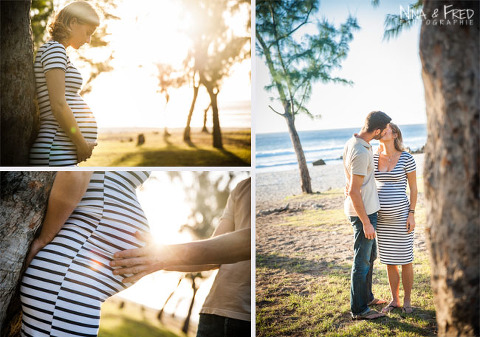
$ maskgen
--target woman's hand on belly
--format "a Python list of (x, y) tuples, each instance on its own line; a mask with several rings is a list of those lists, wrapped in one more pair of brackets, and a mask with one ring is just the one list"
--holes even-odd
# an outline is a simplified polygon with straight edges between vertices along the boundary
[(97, 144), (98, 143), (84, 141), (84, 143), (80, 143), (77, 147), (77, 160), (79, 163), (84, 161), (91, 157), (94, 148)]

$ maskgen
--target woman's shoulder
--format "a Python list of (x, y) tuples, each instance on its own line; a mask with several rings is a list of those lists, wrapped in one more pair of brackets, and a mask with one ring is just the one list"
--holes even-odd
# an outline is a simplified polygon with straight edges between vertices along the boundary
[(414, 158), (412, 154), (406, 151), (402, 151), (401, 155), (406, 159), (410, 160)]
[(55, 50), (59, 52), (63, 52), (66, 53), (66, 50), (64, 46), (60, 43), (56, 41), (52, 40), (45, 42), (39, 49), (39, 51)]

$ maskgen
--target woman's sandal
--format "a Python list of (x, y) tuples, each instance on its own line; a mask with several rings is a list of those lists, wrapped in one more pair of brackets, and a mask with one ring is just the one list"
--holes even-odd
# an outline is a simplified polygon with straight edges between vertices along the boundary
[(394, 305), (391, 304), (391, 303), (386, 306), (387, 307), (382, 308), (381, 312), (386, 314), (389, 313), (395, 309), (399, 307)]

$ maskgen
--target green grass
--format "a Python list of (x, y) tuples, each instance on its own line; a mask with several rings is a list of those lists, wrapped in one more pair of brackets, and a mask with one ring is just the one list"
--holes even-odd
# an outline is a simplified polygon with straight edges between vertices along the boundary
[(250, 129), (234, 130), (226, 130), (222, 131), (224, 149), (220, 150), (212, 147), (212, 135), (192, 130), (191, 143), (184, 143), (183, 138), (183, 130), (177, 129), (171, 131), (171, 136), (165, 138), (162, 132), (144, 131), (146, 142), (140, 146), (136, 146), (138, 132), (112, 133), (99, 134), (98, 144), (95, 148), (92, 157), (87, 161), (80, 164), (81, 167), (114, 166), (250, 166), (251, 158), (251, 134)]
[[(330, 264), (325, 276), (310, 280), (307, 292), (298, 293), (294, 290), (278, 295), (278, 289), (282, 289), (290, 281), (288, 277), (277, 283), (270, 284), (264, 294), (257, 294), (257, 302), (261, 304), (257, 309), (257, 336), (282, 336), (291, 335), (314, 336), (427, 336), (434, 335), (436, 326), (432, 292), (430, 286), (430, 268), (425, 254), (416, 252), (414, 264), (415, 279), (412, 294), (414, 313), (410, 314), (403, 314), (400, 309), (396, 309), (387, 317), (372, 321), (352, 321), (349, 314), (350, 308), (350, 265), (334, 266)], [(389, 299), (390, 293), (386, 271), (383, 265), (376, 263), (374, 271), (374, 292), (377, 297)], [(272, 268), (263, 266), (257, 269), (257, 279), (263, 274), (268, 274)], [(403, 295), (403, 291), (400, 287), (400, 294)], [(378, 305), (377, 310), (382, 308)], [(295, 266), (297, 270), (301, 267)], [(293, 273), (294, 269), (288, 271)]]
[(135, 337), (139, 336), (146, 337), (187, 337), (182, 333), (176, 333), (167, 328), (157, 321), (151, 311), (152, 310), (141, 311), (139, 305), (132, 306), (131, 304), (127, 304), (122, 310), (118, 309), (118, 303), (107, 301), (102, 305), (100, 327), (98, 337)]

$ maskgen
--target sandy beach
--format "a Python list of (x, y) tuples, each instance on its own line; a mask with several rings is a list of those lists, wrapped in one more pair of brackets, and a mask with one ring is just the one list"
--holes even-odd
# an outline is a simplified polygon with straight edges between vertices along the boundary
[[(265, 172), (256, 174), (256, 203), (257, 211), (270, 208), (282, 202), (287, 197), (301, 194), (300, 176), (298, 169), (294, 170), (275, 172)], [(345, 180), (342, 162), (335, 162), (337, 163), (318, 166), (309, 167), (309, 170), (312, 182), (312, 188), (314, 192), (323, 192), (332, 189), (344, 188)], [(417, 167), (417, 177), (421, 176), (423, 169), (424, 154), (415, 154), (414, 157)]]

